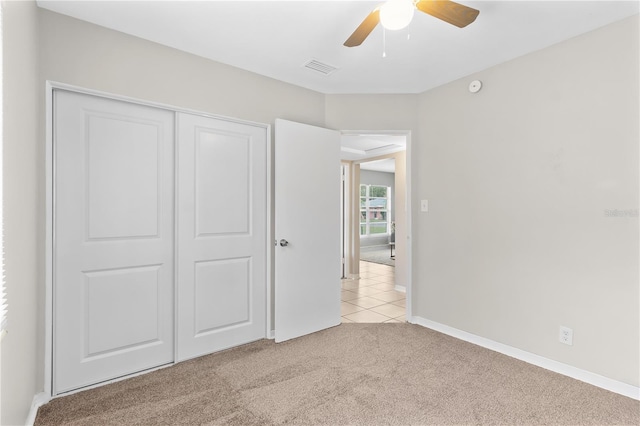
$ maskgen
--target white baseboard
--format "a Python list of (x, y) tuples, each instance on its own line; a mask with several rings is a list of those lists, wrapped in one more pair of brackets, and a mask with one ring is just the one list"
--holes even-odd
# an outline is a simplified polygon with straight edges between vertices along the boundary
[(609, 391), (635, 399), (640, 401), (640, 388), (632, 385), (615, 380), (553, 360), (473, 334), (439, 323), (419, 317), (413, 317), (411, 322), (425, 327), (503, 354), (554, 372), (585, 382)]
[(394, 288), (397, 291), (401, 292), (406, 293), (406, 287), (402, 285), (395, 285)]
[(47, 403), (51, 400), (50, 396), (43, 392), (42, 392), (35, 395), (33, 399), (29, 413), (26, 422), (26, 426), (33, 426), (35, 421), (38, 409), (43, 405)]

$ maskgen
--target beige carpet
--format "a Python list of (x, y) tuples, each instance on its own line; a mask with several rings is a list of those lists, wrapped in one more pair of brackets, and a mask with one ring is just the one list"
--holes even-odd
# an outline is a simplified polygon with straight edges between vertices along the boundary
[(306, 425), (429, 425), (474, 424), (531, 425), (554, 424), (579, 425), (640, 425), (640, 402), (571, 379), (416, 325), (402, 324), (344, 324), (338, 327), (280, 344), (265, 340), (220, 353), (203, 357), (124, 381), (53, 400), (39, 410), (36, 425), (65, 424), (79, 425), (198, 424), (259, 425), (283, 424)]

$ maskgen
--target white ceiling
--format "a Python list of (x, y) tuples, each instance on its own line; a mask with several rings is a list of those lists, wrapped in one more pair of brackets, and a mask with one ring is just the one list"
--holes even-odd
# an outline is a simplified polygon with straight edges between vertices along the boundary
[[(407, 29), (394, 32), (386, 31), (386, 57), (382, 58), (383, 46), (383, 31), (380, 24), (360, 47), (344, 48), (343, 43), (371, 10), (381, 3), (377, 1), (158, 1), (77, 1), (39, 0), (38, 5), (45, 8), (283, 81), (327, 94), (348, 93), (419, 93), (506, 61), (635, 14), (639, 11), (639, 1), (483, 1), (463, 0), (459, 2), (480, 10), (477, 20), (466, 28), (460, 29), (418, 11)], [(312, 59), (337, 67), (337, 71), (328, 76), (308, 69), (303, 66)]]
[[(343, 134), (341, 137), (341, 160), (356, 161), (360, 161), (406, 150), (406, 135), (378, 134)], [(387, 159), (371, 161), (360, 163), (361, 169), (367, 170), (395, 173), (395, 158)]]
[(352, 134), (344, 134), (341, 138), (341, 160), (358, 161), (370, 158), (394, 153), (406, 150), (406, 136), (402, 135)]
[(395, 159), (391, 158), (386, 159), (378, 160), (368, 162), (360, 163), (360, 169), (362, 170), (381, 171), (379, 172), (395, 173)]

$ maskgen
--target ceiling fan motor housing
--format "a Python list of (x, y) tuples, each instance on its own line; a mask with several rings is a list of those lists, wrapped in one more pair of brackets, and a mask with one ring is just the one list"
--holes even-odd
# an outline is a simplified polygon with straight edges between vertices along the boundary
[(388, 30), (399, 30), (404, 28), (409, 25), (414, 15), (415, 7), (413, 0), (389, 0), (380, 7), (380, 21), (383, 27)]

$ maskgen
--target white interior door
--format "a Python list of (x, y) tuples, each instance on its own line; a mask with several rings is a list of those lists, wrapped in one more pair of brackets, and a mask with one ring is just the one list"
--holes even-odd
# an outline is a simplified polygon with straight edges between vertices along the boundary
[(276, 239), (275, 258), (275, 341), (280, 342), (340, 324), (340, 279), (341, 275), (340, 254), (340, 134), (336, 131), (278, 119), (275, 123), (275, 235)]
[(174, 114), (170, 111), (63, 91), (54, 93), (54, 233), (54, 390), (56, 394), (172, 362), (174, 351), (173, 317), (174, 231)]
[(266, 328), (267, 240), (267, 128), (253, 125), (179, 113), (178, 118), (178, 325), (177, 361), (184, 360), (266, 337)]

